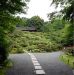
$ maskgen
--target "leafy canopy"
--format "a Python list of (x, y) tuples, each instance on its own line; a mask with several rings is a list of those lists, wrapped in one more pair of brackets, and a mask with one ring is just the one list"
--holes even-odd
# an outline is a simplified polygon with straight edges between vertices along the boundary
[(1, 64), (6, 60), (7, 56), (8, 50), (11, 44), (10, 41), (11, 43), (9, 36), (9, 34), (13, 31), (15, 23), (16, 23), (15, 16), (14, 18), (13, 14), (20, 13), (25, 13), (25, 10), (27, 6), (26, 3), (27, 0), (23, 1), (24, 0), (0, 0), (0, 58), (1, 56), (0, 60), (0, 64)]
[(55, 4), (57, 8), (59, 5), (63, 7), (65, 8), (62, 10), (63, 15), (64, 13), (64, 18), (72, 22), (73, 22), (74, 18), (74, 0), (53, 0), (52, 3), (53, 4)]
[(32, 26), (36, 28), (37, 31), (40, 31), (41, 28), (44, 24), (44, 20), (42, 19), (38, 16), (33, 16), (33, 17), (27, 20), (27, 24), (28, 26)]

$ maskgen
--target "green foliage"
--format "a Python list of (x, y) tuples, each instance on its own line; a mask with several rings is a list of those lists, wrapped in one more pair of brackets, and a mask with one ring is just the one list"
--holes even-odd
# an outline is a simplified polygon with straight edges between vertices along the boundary
[(56, 4), (57, 8), (59, 4), (65, 8), (62, 10), (63, 15), (64, 13), (64, 18), (71, 21), (72, 23), (74, 19), (74, 0), (53, 0), (52, 3), (52, 4)]
[(7, 70), (8, 69), (12, 67), (13, 66), (13, 62), (12, 64), (11, 60), (7, 59), (9, 60), (5, 60), (3, 65), (4, 66), (0, 67), (0, 75), (5, 75)]
[(20, 12), (20, 13), (23, 12), (24, 13), (23, 9), (24, 5), (26, 8), (26, 3), (20, 0), (1, 0), (0, 3), (0, 65), (3, 64), (3, 63), (6, 59), (8, 54), (8, 50), (9, 50), (11, 44), (9, 43), (11, 42), (9, 36), (13, 31), (16, 23), (16, 19), (15, 18), (12, 14), (14, 14)]
[(62, 61), (66, 64), (70, 66), (70, 67), (74, 69), (74, 56), (70, 55), (67, 55), (65, 54), (60, 56), (61, 61)]
[(16, 18), (16, 22), (17, 22), (16, 26), (19, 27), (28, 25), (27, 24), (27, 20), (29, 19), (25, 18), (20, 18), (19, 16), (17, 17)]
[[(12, 49), (10, 52), (13, 53), (18, 53), (19, 49), (22, 53), (23, 50), (25, 50), (33, 52), (48, 52), (60, 50), (62, 47), (60, 44), (56, 44), (56, 42), (51, 40), (50, 38), (46, 38), (49, 37), (48, 34), (49, 33), (39, 32), (27, 32), (23, 31), (25, 32), (21, 31), (17, 31), (15, 32), (14, 33), (11, 37), (12, 37), (13, 44)], [(14, 41), (13, 42), (13, 40), (14, 40)]]
[[(7, 51), (9, 48), (10, 41), (9, 34), (13, 31), (14, 27), (14, 22), (13, 20), (13, 25), (12, 27), (12, 23), (11, 19), (14, 18), (5, 13), (1, 13), (2, 15), (0, 18), (0, 55), (1, 59), (0, 60), (1, 60), (0, 64), (4, 63), (3, 62), (7, 57)], [(5, 16), (6, 16), (6, 17), (5, 18)], [(10, 22), (9, 23), (9, 21), (10, 21)]]
[(0, 11), (4, 11), (8, 13), (15, 14), (15, 13), (24, 12), (23, 8), (21, 7), (26, 6), (26, 3), (20, 0), (3, 0), (1, 1), (0, 2)]
[(53, 19), (55, 20), (52, 20), (51, 24), (49, 21), (42, 29), (43, 29), (43, 32), (47, 32), (48, 33), (48, 37), (46, 38), (52, 39), (50, 40), (57, 42), (55, 43), (63, 45), (61, 42), (63, 38), (65, 33), (63, 29), (65, 28), (65, 23), (61, 20), (57, 19)]
[(72, 25), (70, 25), (67, 30), (67, 35), (66, 33), (67, 40), (66, 38), (67, 42), (66, 41), (67, 45), (72, 45), (73, 47), (74, 43), (73, 40), (74, 42), (74, 26)]
[(33, 16), (32, 18), (28, 19), (27, 20), (27, 24), (26, 22), (27, 26), (35, 27), (37, 31), (41, 31), (41, 28), (44, 24), (44, 20), (42, 19), (38, 16)]
[[(40, 27), (42, 28), (40, 28), (42, 32), (37, 33), (39, 32), (27, 32), (17, 31), (13, 34), (14, 36), (13, 40), (15, 40), (14, 44), (13, 42), (13, 47), (11, 53), (19, 53), (16, 51), (21, 50), (19, 51), (23, 52), (23, 48), (24, 49), (28, 51), (37, 52), (47, 52), (61, 50), (63, 46), (66, 46), (67, 45), (69, 40), (66, 38), (69, 36), (66, 36), (70, 33), (68, 33), (68, 29), (71, 25), (70, 26), (70, 22), (66, 21), (63, 20), (58, 18), (53, 18), (51, 22), (45, 22), (43, 26)], [(28, 24), (26, 24), (31, 26), (32, 23), (29, 21), (32, 19), (27, 19)], [(70, 41), (69, 44), (71, 44)], [(11, 37), (13, 37), (12, 35)], [(71, 39), (72, 41), (72, 38)]]
[[(53, 0), (52, 4), (56, 4), (57, 7), (60, 4), (60, 6), (63, 6), (64, 9), (60, 11), (62, 12), (63, 15), (63, 19), (68, 21), (68, 22), (71, 22), (69, 23), (70, 25), (67, 30), (67, 28), (66, 39), (65, 39), (66, 40), (66, 43), (65, 44), (67, 47), (68, 45), (72, 45), (73, 47), (74, 44), (73, 41), (74, 41), (74, 0)], [(70, 23), (71, 23), (71, 24)]]
[(74, 29), (70, 24), (70, 22), (66, 23), (64, 28), (62, 30), (62, 41), (60, 42), (62, 42), (64, 46), (69, 46), (69, 45), (73, 46), (74, 37), (73, 39), (74, 36), (73, 33), (74, 35), (74, 30), (72, 29)]
[(69, 54), (73, 56), (74, 56), (74, 47), (67, 47), (65, 50), (65, 52), (68, 56)]

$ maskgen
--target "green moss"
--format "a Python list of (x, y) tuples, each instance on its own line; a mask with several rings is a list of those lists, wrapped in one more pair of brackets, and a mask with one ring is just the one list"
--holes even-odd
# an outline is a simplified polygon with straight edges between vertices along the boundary
[(72, 68), (74, 69), (74, 56), (65, 54), (63, 55), (61, 55), (60, 58), (64, 63), (68, 65)]

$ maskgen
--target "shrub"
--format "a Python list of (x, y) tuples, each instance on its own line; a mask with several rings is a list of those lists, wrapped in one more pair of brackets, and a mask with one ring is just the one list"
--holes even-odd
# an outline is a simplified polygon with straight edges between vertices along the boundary
[(24, 53), (24, 51), (22, 47), (18, 47), (20, 48), (17, 48), (16, 53)]
[[(28, 51), (31, 51), (31, 52), (51, 52), (51, 51), (55, 51), (58, 50), (62, 48), (61, 44), (57, 44), (55, 41), (51, 40), (51, 38), (49, 37), (49, 33), (43, 33), (43, 32), (25, 32), (25, 31), (23, 32), (23, 31), (19, 31), (14, 33), (14, 35), (12, 36), (12, 40), (13, 40), (13, 45), (12, 45), (12, 48), (13, 48), (12, 51), (11, 51), (12, 53), (21, 53), (21, 50), (22, 52), (24, 51), (22, 51), (24, 49)], [(17, 34), (18, 36), (16, 36)], [(16, 36), (16, 37), (15, 36)], [(49, 38), (48, 37), (49, 37)]]
[(0, 65), (4, 63), (3, 62), (7, 59), (9, 46), (10, 44), (10, 43), (9, 39), (10, 41), (9, 37), (2, 33), (0, 35)]
[(70, 54), (74, 56), (74, 47), (70, 47), (66, 48), (65, 52), (67, 53), (65, 54)]
[(34, 49), (36, 49), (36, 46), (34, 45), (30, 45), (32, 46), (28, 46), (26, 49), (29, 51), (34, 52)]

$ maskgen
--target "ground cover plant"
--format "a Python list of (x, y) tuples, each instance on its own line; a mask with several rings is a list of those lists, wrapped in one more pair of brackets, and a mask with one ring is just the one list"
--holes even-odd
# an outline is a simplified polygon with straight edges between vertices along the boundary
[(74, 56), (73, 56), (69, 54), (65, 54), (61, 56), (60, 55), (60, 59), (66, 64), (70, 66), (68, 67), (72, 67), (70, 68), (74, 69)]
[(56, 51), (60, 49), (61, 47), (62, 46), (58, 44), (57, 45), (55, 41), (51, 41), (49, 38), (49, 37), (48, 33), (42, 32), (32, 32), (20, 31), (16, 31), (12, 34), (14, 35), (11, 35), (12, 39), (12, 49), (9, 51), (12, 53), (23, 53), (24, 51), (24, 50), (32, 52), (47, 52)]

